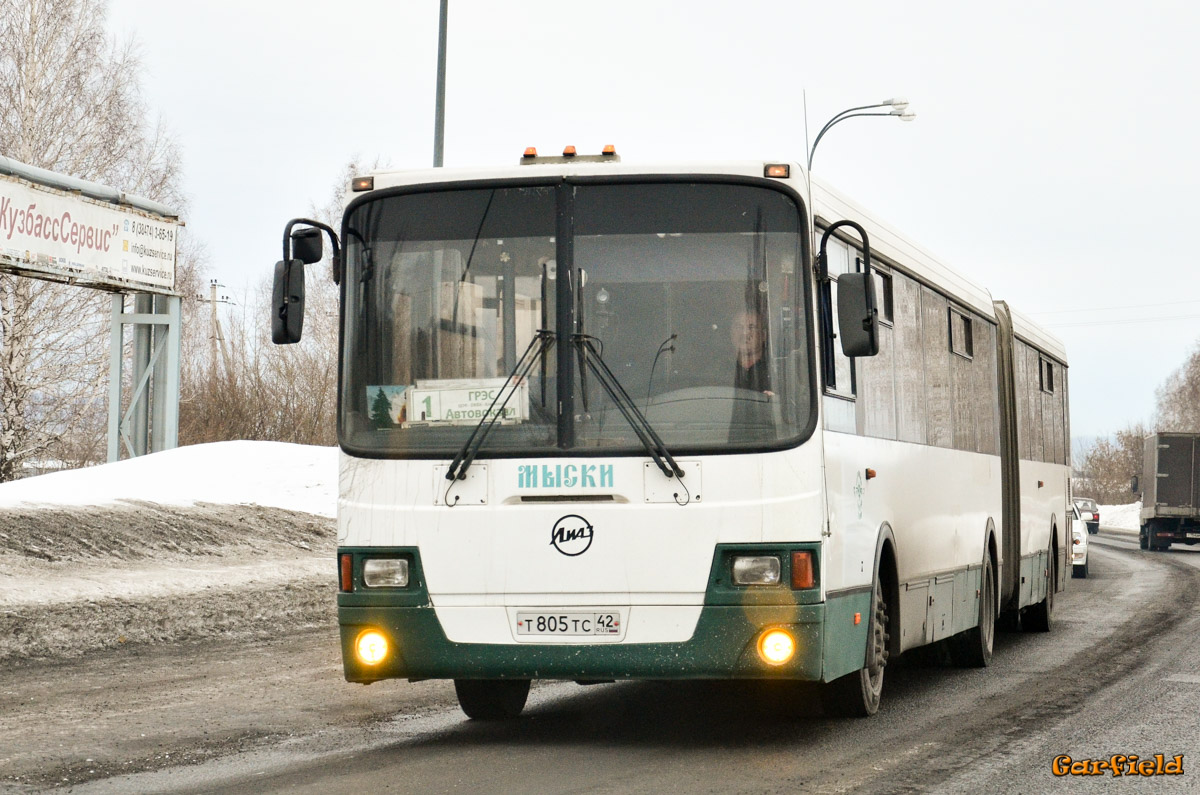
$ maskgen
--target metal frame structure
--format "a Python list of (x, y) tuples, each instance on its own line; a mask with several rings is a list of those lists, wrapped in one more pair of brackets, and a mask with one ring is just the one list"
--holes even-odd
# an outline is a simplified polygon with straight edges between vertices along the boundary
[[(135, 294), (132, 313), (125, 313), (125, 294), (114, 294), (112, 300), (107, 462), (120, 460), (122, 444), (130, 457), (175, 448), (178, 442), (180, 373), (181, 298), (177, 295)], [(133, 325), (132, 393), (124, 415), (120, 412), (124, 371), (123, 341), (125, 325)]]

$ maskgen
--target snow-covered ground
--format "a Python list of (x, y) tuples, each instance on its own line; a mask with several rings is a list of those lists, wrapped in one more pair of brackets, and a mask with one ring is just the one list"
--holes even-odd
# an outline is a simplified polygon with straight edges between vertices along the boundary
[(1132, 531), (1140, 530), (1140, 511), (1142, 506), (1140, 501), (1134, 503), (1121, 505), (1099, 505), (1100, 521), (1102, 527), (1110, 527)]
[(0, 509), (22, 506), (100, 506), (132, 501), (184, 506), (203, 503), (273, 507), (330, 517), (335, 516), (337, 480), (337, 449), (273, 442), (232, 441), (183, 447), (100, 466), (71, 470), (0, 484)]

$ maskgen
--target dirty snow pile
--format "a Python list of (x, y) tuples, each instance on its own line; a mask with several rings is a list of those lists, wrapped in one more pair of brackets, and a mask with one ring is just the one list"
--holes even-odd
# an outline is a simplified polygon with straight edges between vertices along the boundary
[(98, 649), (215, 636), (260, 637), (286, 624), (290, 629), (335, 626), (337, 448), (268, 442), (233, 441), (184, 447), (118, 462), (0, 484), (0, 661), (79, 655)]

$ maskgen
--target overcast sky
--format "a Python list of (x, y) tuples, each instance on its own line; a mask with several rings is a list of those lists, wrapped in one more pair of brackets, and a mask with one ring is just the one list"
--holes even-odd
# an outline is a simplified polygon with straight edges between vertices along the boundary
[[(1153, 416), (1155, 389), (1200, 341), (1200, 278), (1188, 235), (1200, 217), (1196, 35), (1200, 28), (1200, 5), (1193, 2), (1050, 2), (986, 6), (960, 2), (674, 2), (643, 0), (598, 2), (450, 0), (445, 166), (513, 165), (527, 145), (552, 154), (568, 143), (590, 152), (614, 143), (626, 163), (681, 159), (805, 159), (805, 92), (811, 134), (840, 109), (905, 95), (918, 119), (850, 119), (824, 137), (813, 171), (927, 249), (1050, 328), (1069, 348), (1072, 435), (1095, 436)], [(431, 166), (439, 0), (279, 2), (211, 0), (201, 6), (149, 0), (110, 0), (111, 32), (141, 41), (146, 98), (183, 145), (189, 230), (207, 245), (212, 273), (236, 296), (256, 286), (279, 258), (283, 224), (331, 198), (340, 171), (353, 157), (406, 169)]]

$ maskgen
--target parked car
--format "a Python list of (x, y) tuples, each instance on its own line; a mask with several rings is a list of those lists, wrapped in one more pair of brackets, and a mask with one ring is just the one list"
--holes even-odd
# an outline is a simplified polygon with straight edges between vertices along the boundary
[(1072, 576), (1076, 578), (1086, 578), (1088, 574), (1088, 542), (1087, 535), (1091, 533), (1089, 519), (1093, 515), (1088, 511), (1082, 511), (1076, 506), (1072, 512), (1072, 539), (1071, 554)]
[(1098, 534), (1099, 530), (1100, 513), (1097, 504), (1093, 499), (1087, 498), (1075, 498), (1074, 503), (1077, 509), (1081, 512), (1089, 512), (1093, 515), (1091, 519), (1086, 520), (1088, 534)]

